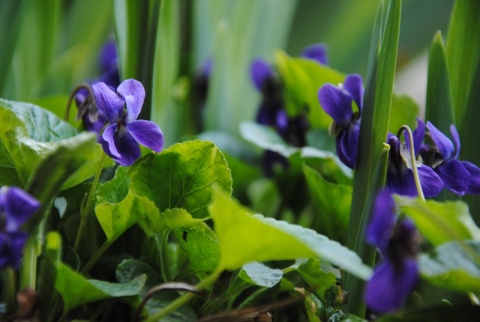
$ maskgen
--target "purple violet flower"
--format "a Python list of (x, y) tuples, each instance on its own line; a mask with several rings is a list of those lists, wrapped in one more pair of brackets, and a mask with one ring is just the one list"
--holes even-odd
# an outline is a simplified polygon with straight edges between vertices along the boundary
[(143, 104), (145, 95), (145, 91), (143, 86), (139, 81), (132, 79), (127, 79), (119, 85), (116, 92), (112, 91), (105, 83), (95, 83), (92, 87), (97, 105), (99, 109), (106, 117), (109, 123), (105, 128), (103, 132), (100, 140), (105, 152), (117, 162), (124, 166), (132, 165), (140, 156), (140, 152), (139, 143), (157, 152), (161, 150), (163, 146), (163, 134), (158, 125), (153, 122), (145, 120), (137, 120)]
[[(410, 146), (404, 142), (401, 142), (399, 138), (389, 132), (387, 142), (390, 146), (389, 158), (389, 162), (387, 170), (387, 187), (390, 192), (408, 196), (417, 196), (417, 191), (413, 174), (410, 153)], [(425, 196), (429, 198), (437, 196), (444, 187), (444, 183), (435, 171), (427, 165), (417, 161), (417, 168), (421, 186)], [(421, 120), (417, 120), (418, 125), (416, 130), (413, 132), (414, 144), (414, 149), (417, 157), (425, 134), (425, 125)]]
[(307, 46), (303, 51), (301, 55), (302, 57), (313, 60), (323, 65), (328, 65), (327, 46), (324, 44), (312, 44), (314, 45)]
[(401, 307), (417, 283), (419, 278), (419, 269), (415, 258), (418, 253), (419, 243), (418, 233), (413, 223), (409, 220), (405, 218), (396, 218), (394, 200), (388, 191), (382, 191), (377, 196), (375, 201), (373, 213), (367, 229), (367, 242), (377, 247), (383, 257), (381, 263), (375, 268), (372, 276), (366, 287), (365, 296), (366, 303), (371, 310), (377, 313), (384, 313), (393, 311)]
[(19, 229), (39, 208), (40, 204), (37, 200), (21, 189), (16, 187), (3, 187), (0, 189), (0, 269), (9, 266), (14, 268), (18, 268), (20, 261), (24, 245), (27, 238), (27, 234)]
[(431, 146), (423, 144), (420, 153), (425, 163), (432, 167), (440, 177), (444, 183), (446, 188), (457, 194), (462, 195), (466, 193), (476, 193), (480, 192), (480, 169), (472, 163), (458, 160), (460, 149), (460, 141), (458, 133), (454, 125), (449, 126), (453, 138), (453, 142), (430, 122), (426, 122), (430, 137), (435, 145)]
[[(358, 144), (360, 128), (360, 122), (363, 105), (363, 99), (364, 91), (361, 76), (354, 74), (347, 76), (343, 84), (336, 86), (332, 84), (326, 84), (321, 87), (318, 93), (318, 98), (321, 105), (325, 112), (331, 116), (334, 121), (332, 125), (331, 130), (336, 139), (336, 148), (337, 154), (342, 162), (349, 167), (354, 169), (356, 164)], [(352, 101), (356, 104), (358, 111), (354, 112), (352, 108)]]

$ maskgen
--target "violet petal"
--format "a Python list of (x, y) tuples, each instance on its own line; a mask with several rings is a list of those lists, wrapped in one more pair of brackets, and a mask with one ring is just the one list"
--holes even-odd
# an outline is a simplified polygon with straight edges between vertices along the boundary
[(265, 80), (273, 75), (273, 71), (271, 66), (263, 59), (259, 58), (254, 60), (251, 64), (250, 69), (250, 75), (253, 82), (256, 87), (259, 91), (262, 91)]
[(125, 102), (118, 94), (113, 91), (103, 82), (98, 82), (100, 83), (93, 84), (92, 88), (97, 106), (106, 117), (110, 123), (116, 123), (121, 121), (123, 117), (123, 110)]
[(330, 115), (335, 122), (345, 127), (349, 126), (353, 114), (352, 107), (352, 97), (343, 90), (331, 84), (324, 84), (320, 89), (318, 93), (318, 98), (321, 105), (325, 112)]
[(378, 193), (375, 199), (372, 216), (371, 217), (367, 229), (366, 238), (367, 242), (379, 248), (380, 252), (385, 255), (386, 250), (388, 246), (390, 238), (391, 237), (395, 220), (395, 204), (390, 192), (385, 190)]
[(145, 96), (145, 90), (142, 84), (138, 81), (134, 79), (127, 79), (118, 86), (117, 91), (125, 100), (127, 108), (127, 112), (126, 123), (131, 122), (137, 119), (138, 115), (139, 115), (143, 105)]
[(462, 163), (457, 160), (453, 159), (443, 163), (439, 166), (435, 168), (436, 173), (437, 172), (444, 183), (446, 188), (457, 194), (462, 195), (469, 189), (470, 181), (470, 172), (466, 170)]
[(449, 160), (453, 158), (454, 156), (455, 149), (453, 144), (452, 141), (439, 130), (430, 122), (428, 120), (427, 125), (427, 127), (430, 133), (430, 135), (435, 144), (439, 150), (444, 160)]
[(321, 64), (326, 65), (328, 64), (327, 53), (327, 46), (324, 44), (314, 44), (309, 46), (304, 49), (301, 55), (303, 57), (316, 61)]
[(41, 204), (33, 197), (22, 189), (15, 187), (9, 187), (0, 189), (1, 201), (6, 218), (5, 217), (6, 222), (5, 231), (10, 232), (18, 230), (22, 224), (23, 224), (37, 211)]
[(351, 74), (346, 77), (343, 85), (345, 90), (352, 96), (359, 109), (360, 113), (362, 111), (363, 105), (364, 90), (363, 85), (363, 81), (361, 76), (356, 74)]
[(161, 151), (163, 147), (164, 141), (163, 134), (161, 130), (157, 124), (151, 121), (142, 120), (138, 120), (127, 124), (126, 126), (132, 137), (139, 143), (157, 152)]
[(418, 281), (418, 265), (414, 259), (407, 258), (402, 264), (402, 266), (396, 269), (390, 261), (386, 259), (375, 268), (373, 275), (366, 287), (365, 298), (367, 304), (370, 309), (377, 313), (385, 313), (397, 310), (401, 307), (415, 286)]

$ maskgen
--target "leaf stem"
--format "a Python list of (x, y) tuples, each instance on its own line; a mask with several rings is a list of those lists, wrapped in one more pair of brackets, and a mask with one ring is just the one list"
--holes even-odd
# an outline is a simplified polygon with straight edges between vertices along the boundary
[(160, 258), (161, 274), (162, 278), (165, 282), (169, 282), (172, 280), (169, 268), (167, 264), (168, 261), (167, 256), (167, 245), (168, 241), (169, 231), (162, 231), (161, 233), (156, 235), (156, 239), (158, 244), (159, 244), (160, 250)]
[[(196, 294), (188, 292), (184, 294), (155, 314), (154, 314), (143, 322), (155, 322), (165, 317), (171, 313), (178, 309), (190, 301)], [(222, 271), (223, 270), (217, 270), (198, 283), (195, 287), (199, 292), (215, 282), (218, 278)]]
[(88, 219), (88, 215), (92, 204), (93, 196), (96, 191), (97, 186), (99, 181), (99, 178), (103, 168), (103, 165), (106, 155), (107, 154), (103, 153), (96, 173), (92, 183), (91, 188), (88, 195), (85, 206), (81, 212), (81, 216), (79, 228), (77, 234), (74, 245), (74, 251), (78, 251)]

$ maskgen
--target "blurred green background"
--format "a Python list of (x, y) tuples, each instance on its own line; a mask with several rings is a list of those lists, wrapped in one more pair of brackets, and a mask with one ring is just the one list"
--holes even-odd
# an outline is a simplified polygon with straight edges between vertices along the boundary
[[(0, 3), (0, 47), (0, 97), (21, 101), (32, 101), (61, 115), (68, 95), (75, 85), (98, 76), (98, 56), (104, 42), (116, 34), (119, 49), (121, 72), (126, 76), (140, 79), (151, 94), (147, 99), (143, 117), (152, 119), (165, 130), (167, 145), (176, 142), (186, 134), (195, 134), (196, 114), (189, 98), (192, 88), (192, 80), (201, 63), (210, 57), (215, 61), (209, 91), (204, 118), (204, 130), (219, 130), (238, 136), (238, 125), (242, 120), (253, 120), (260, 97), (250, 82), (249, 65), (252, 59), (260, 56), (272, 62), (276, 49), (282, 49), (292, 56), (297, 56), (306, 45), (321, 42), (329, 45), (329, 60), (332, 67), (344, 73), (366, 74), (371, 34), (379, 0), (358, 1), (268, 0), (180, 0), (148, 1), (115, 0), (109, 1), (83, 0), (50, 0), (46, 1), (24, 0), (5, 0)], [(410, 66), (420, 75), (409, 77), (407, 82), (400, 81), (397, 90), (412, 94), (419, 104), (423, 107), (425, 81), (426, 77), (426, 58), (414, 60), (426, 53), (436, 30), (446, 33), (453, 0), (404, 0), (398, 59), (398, 75)]]

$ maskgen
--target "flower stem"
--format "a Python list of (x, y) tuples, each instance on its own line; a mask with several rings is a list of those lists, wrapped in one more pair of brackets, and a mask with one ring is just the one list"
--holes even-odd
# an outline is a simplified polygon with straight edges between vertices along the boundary
[(90, 259), (80, 272), (84, 274), (87, 273), (96, 262), (111, 245), (114, 241), (115, 240), (106, 240), (102, 245)]
[[(74, 97), (78, 90), (82, 89), (82, 88), (88, 91), (93, 100), (93, 96), (94, 97), (92, 89), (90, 85), (86, 83), (82, 83), (82, 84), (77, 85), (71, 92), (69, 96), (65, 110), (64, 119), (64, 121), (68, 122), (71, 105), (72, 102)], [(80, 118), (86, 110), (87, 106), (83, 106), (85, 107), (79, 107), (79, 110), (77, 114), (76, 120), (80, 119)]]
[(37, 263), (37, 257), (40, 253), (39, 249), (39, 236), (38, 232), (33, 234), (28, 238), (26, 243), (24, 247), (23, 261), (20, 273), (20, 277), (19, 288), (21, 290), (28, 288), (36, 289)]
[(407, 138), (409, 141), (410, 149), (409, 154), (410, 152), (410, 158), (412, 170), (416, 187), (418, 195), (421, 200), (425, 201), (425, 199), (421, 184), (419, 177), (417, 166), (415, 153), (415, 149), (413, 137), (413, 134), (411, 130), (407, 125), (403, 125), (400, 129), (401, 132), (403, 130), (407, 132)]
[(94, 194), (96, 190), (99, 180), (100, 175), (102, 171), (103, 165), (105, 158), (105, 153), (103, 153), (96, 173), (92, 183), (91, 188), (88, 195), (85, 206), (81, 212), (80, 216), (81, 216), (79, 229), (78, 230), (74, 245), (74, 251), (78, 251), (88, 219), (88, 215), (90, 210)]
[[(171, 313), (175, 311), (190, 301), (196, 294), (188, 292), (184, 294), (155, 314), (154, 314), (143, 322), (155, 322), (165, 317)], [(217, 280), (222, 271), (223, 270), (217, 270), (203, 280), (198, 283), (195, 287), (199, 292), (204, 289), (213, 283)]]

